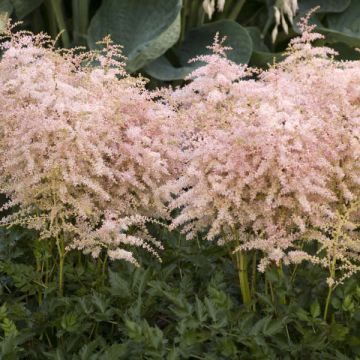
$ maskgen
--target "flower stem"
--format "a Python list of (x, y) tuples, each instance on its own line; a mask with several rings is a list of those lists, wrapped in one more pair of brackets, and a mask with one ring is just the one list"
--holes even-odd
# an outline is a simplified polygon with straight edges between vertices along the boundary
[(59, 295), (62, 296), (63, 296), (64, 280), (64, 266), (65, 252), (64, 241), (62, 237), (57, 237), (56, 242), (58, 251), (59, 259), (59, 272), (58, 287)]
[(327, 298), (326, 300), (324, 312), (323, 318), (326, 322), (327, 319), (329, 306), (332, 294), (333, 287), (331, 286), (329, 286), (329, 288)]
[(240, 288), (243, 301), (243, 303), (247, 306), (250, 304), (251, 300), (251, 294), (250, 290), (248, 277), (247, 262), (247, 256), (244, 252), (240, 251), (236, 251), (236, 259), (239, 278)]

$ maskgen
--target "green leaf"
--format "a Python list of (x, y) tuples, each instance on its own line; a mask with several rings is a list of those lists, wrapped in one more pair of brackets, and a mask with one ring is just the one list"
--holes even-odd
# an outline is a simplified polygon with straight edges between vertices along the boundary
[(213, 322), (216, 322), (217, 320), (217, 313), (216, 308), (212, 301), (208, 298), (206, 297), (204, 301), (207, 308), (209, 314)]
[(263, 332), (265, 336), (272, 336), (280, 332), (284, 329), (284, 326), (281, 320), (277, 320), (273, 319), (272, 320), (266, 323), (263, 329)]
[(258, 335), (263, 329), (267, 328), (272, 319), (272, 317), (270, 316), (266, 316), (257, 321), (252, 328), (249, 334), (252, 335)]
[(149, 75), (159, 80), (166, 81), (179, 80), (183, 79), (193, 71), (194, 67), (190, 66), (178, 67), (173, 66), (170, 62), (165, 56), (162, 56), (150, 63), (144, 67), (144, 71)]
[(114, 296), (118, 296), (122, 298), (128, 298), (130, 295), (130, 290), (128, 282), (123, 279), (119, 273), (116, 273), (110, 270), (109, 271), (109, 280), (111, 287), (111, 292)]
[(299, 2), (299, 12), (301, 16), (310, 10), (318, 6), (320, 6), (320, 7), (317, 11), (317, 12), (322, 13), (326, 13), (330, 12), (335, 13), (343, 12), (350, 4), (351, 0), (303, 0)]
[(102, 39), (106, 35), (110, 34), (114, 42), (124, 46), (124, 55), (128, 57), (127, 65), (128, 71), (132, 72), (137, 70), (163, 54), (178, 41), (180, 33), (180, 20), (181, 0), (155, 0), (151, 1), (145, 0), (130, 1), (126, 0), (104, 0), (101, 6), (92, 19), (88, 32), (88, 43), (91, 49), (96, 47), (96, 42)]
[(68, 332), (76, 332), (79, 328), (79, 324), (80, 326), (79, 320), (76, 314), (74, 313), (66, 313), (65, 315), (64, 313), (61, 319), (61, 328)]
[(4, 331), (5, 337), (15, 336), (18, 335), (18, 331), (14, 322), (11, 320), (7, 318), (5, 318), (0, 325), (2, 330)]
[(12, 3), (15, 9), (15, 12), (18, 19), (22, 19), (28, 15), (33, 11), (40, 6), (43, 1), (44, 0), (11, 0)]
[(0, 320), (3, 320), (7, 315), (8, 310), (7, 307), (6, 303), (4, 303), (0, 308)]
[(332, 323), (330, 327), (330, 333), (331, 337), (337, 341), (342, 341), (348, 334), (350, 330), (349, 328), (341, 324), (336, 323)]
[(250, 66), (252, 66), (260, 68), (267, 68), (267, 67), (275, 62), (279, 62), (283, 60), (284, 56), (282, 53), (274, 53), (257, 51), (253, 51), (250, 61)]
[(200, 322), (204, 322), (207, 319), (206, 308), (199, 298), (196, 296), (195, 312), (196, 312), (197, 317)]
[(344, 299), (342, 305), (342, 309), (346, 312), (353, 312), (355, 308), (355, 305), (352, 299), (352, 297), (351, 295), (347, 295)]
[(259, 28), (254, 26), (250, 27), (247, 27), (245, 28), (251, 38), (253, 46), (253, 50), (255, 51), (266, 52), (270, 52), (269, 48), (266, 46), (261, 35), (261, 32)]
[[(194, 58), (199, 55), (210, 54), (211, 50), (206, 47), (212, 44), (216, 33), (219, 33), (220, 38), (226, 36), (226, 39), (223, 45), (232, 47), (232, 50), (227, 52), (228, 58), (238, 64), (246, 64), (249, 62), (253, 47), (250, 35), (248, 33), (244, 27), (234, 21), (226, 20), (222, 20), (213, 22), (191, 30), (189, 32), (186, 36), (181, 46), (177, 51), (180, 63), (184, 66), (187, 66), (189, 60)], [(201, 66), (201, 62), (193, 65), (196, 67)]]
[(317, 26), (315, 30), (326, 36), (325, 42), (330, 44), (337, 43), (344, 43), (351, 47), (356, 47), (360, 46), (360, 2), (358, 1), (343, 0), (339, 1), (335, 0), (327, 1), (329, 0), (309, 0), (302, 3), (300, 3), (300, 9), (298, 15), (295, 17), (293, 29), (299, 33), (300, 31), (297, 25), (297, 23), (302, 16), (313, 7), (315, 2), (320, 5), (320, 9), (317, 10), (317, 13), (331, 13), (326, 16), (328, 27), (324, 26), (314, 14), (310, 20), (310, 24), (316, 24)]
[(329, 28), (331, 31), (335, 31), (340, 33), (351, 38), (356, 38), (360, 42), (360, 1), (352, 1), (349, 7), (343, 13), (339, 14), (333, 14), (328, 16), (327, 19)]
[(203, 65), (202, 62), (189, 63), (189, 60), (194, 58), (199, 55), (209, 54), (212, 52), (206, 47), (212, 44), (217, 32), (221, 38), (226, 36), (225, 45), (232, 47), (232, 50), (228, 51), (227, 55), (229, 59), (239, 64), (248, 64), (252, 50), (252, 43), (251, 38), (246, 29), (234, 21), (226, 20), (213, 22), (191, 30), (186, 36), (183, 43), (179, 47), (175, 49), (181, 67), (176, 67), (164, 56), (157, 59), (145, 67), (144, 71), (151, 76), (157, 79), (165, 81), (178, 80), (183, 79), (195, 69)]
[(319, 316), (320, 316), (321, 311), (319, 302), (317, 301), (319, 300), (315, 300), (310, 306), (310, 312), (312, 317), (315, 318)]

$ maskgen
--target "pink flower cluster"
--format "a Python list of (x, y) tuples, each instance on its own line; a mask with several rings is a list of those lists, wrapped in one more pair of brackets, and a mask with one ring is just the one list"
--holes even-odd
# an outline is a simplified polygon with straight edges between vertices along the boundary
[[(326, 47), (312, 47), (312, 41), (322, 38), (304, 18), (302, 24), (302, 36), (291, 41), (284, 61), (263, 71), (236, 65), (227, 59), (221, 42), (216, 37), (212, 55), (198, 57), (205, 65), (190, 75), (191, 83), (171, 93), (172, 101), (177, 104), (179, 121), (187, 134), (185, 144), (187, 164), (184, 173), (177, 179), (166, 185), (169, 193), (177, 194), (175, 198), (168, 198), (171, 209), (180, 208), (182, 213), (172, 222), (174, 227), (181, 226), (190, 240), (200, 231), (206, 232), (208, 240), (232, 241), (235, 233), (239, 234), (241, 243), (239, 250), (259, 249), (266, 254), (258, 267), (262, 272), (270, 262), (299, 262), (302, 258), (327, 266), (328, 262), (322, 258), (342, 260), (351, 257), (358, 263), (359, 233), (355, 231), (341, 237), (341, 251), (328, 231), (360, 198), (360, 61), (338, 61), (334, 59), (336, 52)], [(325, 236), (330, 244), (321, 247), (317, 258), (299, 250), (304, 241), (318, 240), (323, 246)], [(353, 267), (347, 264), (349, 273), (360, 269), (352, 261)], [(355, 221), (359, 224), (359, 212)]]
[[(108, 248), (110, 258), (123, 258), (136, 263), (128, 246), (140, 246), (157, 255), (156, 249), (162, 245), (148, 234), (144, 225), (149, 217), (168, 217), (168, 211), (160, 200), (158, 188), (174, 176), (177, 167), (179, 150), (175, 143), (171, 142), (173, 130), (169, 120), (173, 115), (169, 107), (159, 104), (144, 87), (144, 79), (130, 77), (125, 72), (120, 47), (113, 45), (109, 39), (104, 39), (104, 49), (98, 52), (58, 51), (47, 36), (21, 32), (12, 34), (9, 28), (1, 47), (5, 51), (0, 63), (0, 191), (8, 196), (9, 201), (3, 208), (14, 208), (15, 212), (1, 220), (3, 224), (19, 223), (40, 231), (42, 238), (63, 238), (68, 248), (78, 248), (97, 256), (103, 247)], [(133, 226), (144, 230), (130, 232)]]
[[(140, 246), (155, 254), (161, 244), (147, 232), (145, 224), (151, 218), (170, 219), (169, 213), (177, 208), (179, 215), (172, 220), (172, 227), (180, 227), (190, 240), (199, 232), (206, 232), (208, 239), (223, 243), (240, 237), (240, 250), (261, 250), (265, 255), (258, 266), (262, 272), (269, 263), (310, 261), (325, 266), (339, 262), (339, 269), (348, 274), (358, 270), (360, 244), (358, 235), (360, 188), (360, 61), (336, 61), (336, 51), (325, 47), (314, 47), (311, 42), (321, 38), (305, 20), (301, 23), (302, 36), (291, 41), (286, 59), (264, 71), (233, 63), (225, 57), (227, 49), (217, 36), (210, 55), (199, 56), (196, 60), (206, 63), (190, 75), (188, 84), (175, 90), (165, 89), (152, 93), (145, 89), (143, 79), (131, 77), (125, 73), (120, 49), (105, 38), (103, 50), (97, 52), (57, 51), (47, 37), (25, 33), (7, 34), (8, 40), (1, 46), (5, 51), (0, 64), (0, 190), (11, 199), (4, 208), (16, 207), (16, 212), (2, 220), (4, 224), (18, 222), (40, 230), (43, 238), (52, 238), (63, 235), (69, 248), (78, 248), (97, 256), (102, 247), (108, 248), (109, 257), (126, 259), (136, 264), (129, 246)], [(319, 253), (312, 256), (301, 250), (303, 243), (315, 240), (319, 243)]]

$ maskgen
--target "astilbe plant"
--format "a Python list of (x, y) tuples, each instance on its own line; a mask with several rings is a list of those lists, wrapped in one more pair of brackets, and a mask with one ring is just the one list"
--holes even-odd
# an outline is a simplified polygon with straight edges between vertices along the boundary
[(11, 214), (1, 219), (3, 225), (19, 224), (39, 231), (41, 239), (52, 239), (57, 244), (60, 256), (60, 266), (67, 250), (77, 248), (96, 257), (104, 247), (111, 259), (124, 259), (137, 264), (131, 250), (132, 246), (144, 248), (156, 256), (161, 244), (147, 233), (145, 225), (150, 219), (168, 217), (167, 210), (160, 200), (158, 188), (177, 172), (179, 151), (173, 139), (172, 112), (168, 107), (157, 102), (145, 88), (143, 79), (130, 77), (125, 71), (121, 49), (107, 38), (102, 42), (103, 50), (88, 52), (77, 49), (70, 51), (57, 50), (53, 41), (43, 34), (36, 35), (26, 32), (13, 32), (10, 24), (2, 37), (1, 48), (4, 52), (0, 64), (0, 191), (10, 199), (1, 210), (13, 209)]
[[(263, 272), (269, 264), (298, 263), (305, 259), (329, 268), (329, 288), (335, 283), (359, 270), (359, 238), (356, 230), (360, 215), (355, 209), (360, 197), (360, 61), (335, 61), (336, 52), (326, 47), (313, 47), (312, 42), (323, 37), (308, 25), (308, 16), (300, 24), (302, 36), (291, 41), (284, 61), (262, 71), (235, 64), (226, 58), (226, 49), (217, 36), (212, 47), (213, 54), (198, 57), (205, 65), (192, 73), (189, 78), (192, 82), (172, 94), (171, 100), (178, 109), (179, 123), (183, 123), (187, 166), (182, 176), (167, 185), (168, 200), (172, 209), (181, 208), (181, 212), (172, 223), (174, 227), (180, 226), (190, 240), (200, 231), (206, 231), (208, 240), (217, 240), (221, 243), (235, 240), (237, 261), (244, 300), (250, 302), (249, 289), (246, 276), (246, 259), (242, 253), (249, 250), (261, 250), (264, 255), (257, 268)], [(306, 253), (302, 248), (306, 242), (319, 242), (319, 251), (315, 254)]]

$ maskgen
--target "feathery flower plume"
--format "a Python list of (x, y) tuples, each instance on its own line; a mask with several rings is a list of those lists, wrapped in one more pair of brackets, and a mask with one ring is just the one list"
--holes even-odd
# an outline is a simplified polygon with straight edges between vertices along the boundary
[(110, 258), (121, 258), (136, 263), (130, 251), (133, 246), (142, 247), (156, 255), (161, 244), (150, 236), (145, 227), (146, 222), (155, 217), (168, 217), (167, 209), (163, 206), (158, 189), (164, 182), (170, 179), (177, 166), (177, 147), (173, 139), (172, 112), (168, 107), (155, 101), (152, 94), (144, 89), (144, 79), (132, 77), (126, 74), (120, 46), (113, 44), (109, 38), (103, 39), (103, 50), (89, 52), (56, 50), (53, 41), (44, 34), (34, 35), (28, 32), (12, 33), (12, 27), (7, 27), (1, 47), (4, 51), (0, 64), (0, 191), (8, 197), (9, 201), (3, 208), (12, 208), (14, 213), (0, 220), (2, 224), (20, 224), (38, 230), (42, 239), (62, 239), (67, 249), (78, 248), (97, 257), (102, 248), (108, 249)]
[[(315, 33), (305, 17), (300, 25), (303, 31), (302, 36), (291, 41), (285, 60), (266, 71), (259, 71), (235, 64), (226, 58), (225, 50), (216, 36), (212, 54), (196, 58), (207, 64), (191, 73), (192, 82), (173, 93), (173, 101), (177, 103), (179, 122), (187, 133), (183, 147), (186, 153), (186, 167), (182, 176), (167, 184), (169, 208), (182, 210), (173, 222), (173, 227), (179, 226), (190, 240), (200, 231), (207, 233), (207, 239), (220, 242), (233, 241), (235, 233), (240, 243), (238, 250), (259, 249), (266, 255), (258, 267), (262, 272), (270, 263), (299, 262), (302, 258), (324, 266), (328, 255), (335, 247), (322, 245), (321, 257), (301, 252), (301, 243), (316, 240), (321, 244), (325, 244), (324, 235), (332, 245), (339, 237), (342, 247), (336, 246), (337, 258), (344, 266), (339, 268), (345, 275), (357, 271), (359, 240), (354, 227), (349, 230), (352, 234), (338, 236), (333, 230), (323, 231), (321, 237), (315, 238), (315, 230), (337, 228), (339, 216), (342, 220), (360, 196), (360, 61), (339, 62), (334, 60), (335, 51), (325, 47), (313, 47), (311, 42), (323, 36)], [(359, 211), (353, 215), (352, 223), (359, 223)]]

